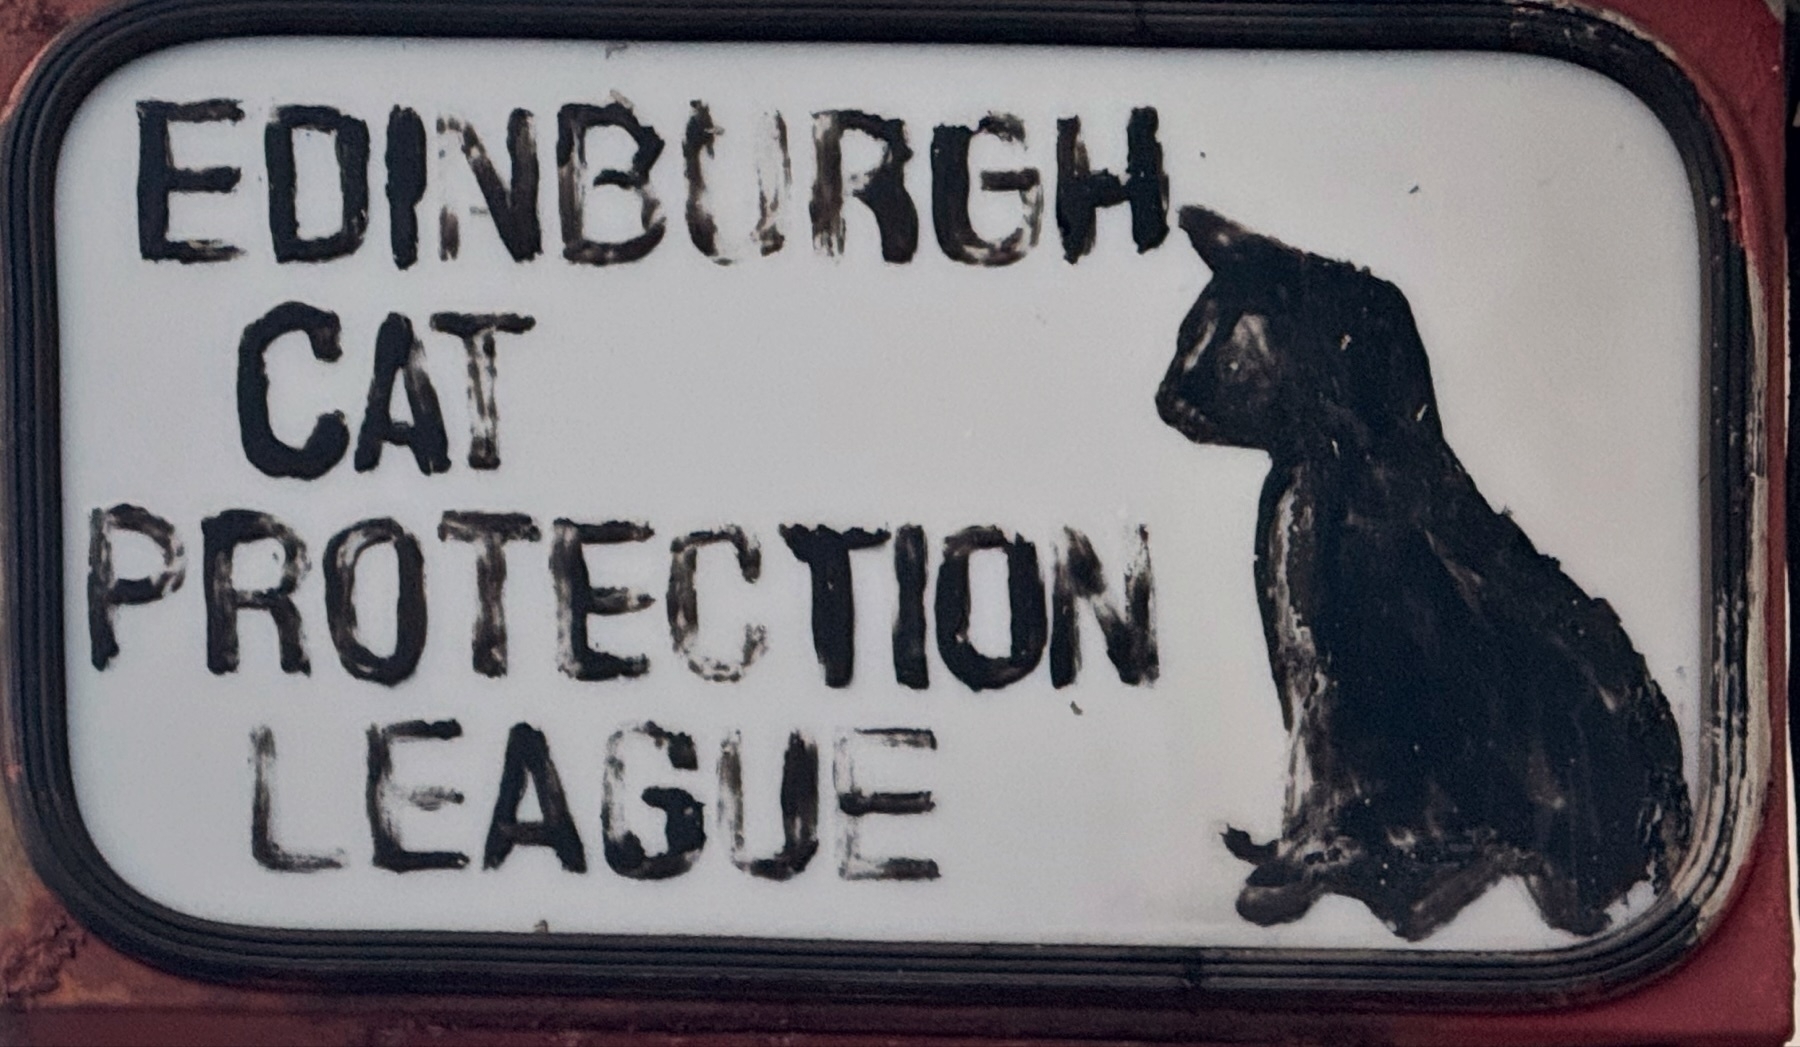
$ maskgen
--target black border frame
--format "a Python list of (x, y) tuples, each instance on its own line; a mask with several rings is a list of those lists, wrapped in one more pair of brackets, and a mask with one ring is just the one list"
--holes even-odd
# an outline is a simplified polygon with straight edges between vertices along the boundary
[[(712, 998), (884, 998), (936, 1003), (1045, 1003), (1115, 1007), (1382, 1005), (1507, 1008), (1541, 1006), (1615, 992), (1670, 968), (1701, 939), (1741, 869), (1767, 767), (1750, 765), (1768, 717), (1747, 634), (1756, 601), (1770, 598), (1751, 571), (1757, 493), (1760, 347), (1754, 342), (1744, 253), (1730, 217), (1734, 195), (1727, 152), (1693, 83), (1657, 46), (1614, 21), (1542, 0), (1277, 0), (1261, 3), (1197, 0), (986, 0), (979, 9), (949, 0), (588, 2), (580, 0), (144, 0), (98, 13), (47, 51), (18, 97), (0, 152), (0, 221), (4, 222), (5, 419), (3, 609), (8, 758), (23, 774), (8, 790), (31, 858), (45, 881), (83, 923), (125, 952), (181, 974), (222, 982), (351, 991), (604, 992)], [(1720, 749), (1703, 763), (1698, 846), (1674, 889), (1624, 931), (1547, 953), (920, 944), (443, 932), (317, 932), (252, 928), (194, 919), (147, 900), (109, 868), (88, 836), (75, 803), (65, 736), (58, 343), (53, 184), (62, 138), (78, 106), (107, 74), (141, 55), (190, 41), (282, 35), (1104, 45), (1136, 47), (1506, 51), (1557, 58), (1595, 70), (1626, 86), (1657, 114), (1685, 160), (1699, 220), (1709, 427), (1707, 513), (1712, 722)]]

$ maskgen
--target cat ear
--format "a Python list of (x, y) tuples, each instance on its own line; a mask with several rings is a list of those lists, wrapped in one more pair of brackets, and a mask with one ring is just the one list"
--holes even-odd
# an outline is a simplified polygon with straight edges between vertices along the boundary
[(1231, 270), (1254, 270), (1265, 279), (1284, 279), (1296, 264), (1304, 264), (1310, 256), (1274, 238), (1253, 232), (1223, 216), (1202, 207), (1189, 205), (1180, 209), (1178, 220), (1180, 227), (1187, 233), (1196, 252), (1215, 273)]
[(1240, 256), (1244, 247), (1259, 237), (1223, 216), (1201, 207), (1189, 205), (1181, 208), (1178, 219), (1179, 225), (1188, 235), (1194, 249), (1210, 269), (1217, 271), (1227, 267)]

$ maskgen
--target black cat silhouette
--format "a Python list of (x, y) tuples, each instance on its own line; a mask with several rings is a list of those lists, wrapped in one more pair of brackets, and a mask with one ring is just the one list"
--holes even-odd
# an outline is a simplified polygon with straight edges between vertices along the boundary
[(1503, 876), (1520, 875), (1548, 924), (1584, 936), (1609, 926), (1607, 909), (1647, 876), (1659, 893), (1690, 842), (1691, 814), (1678, 733), (1667, 702), (1607, 602), (1589, 597), (1481, 494), (1443, 437), (1427, 357), (1401, 290), (1353, 265), (1309, 254), (1190, 206), (1179, 222), (1214, 275), (1179, 329), (1177, 353), (1156, 397), (1161, 419), (1195, 442), (1261, 449), (1273, 458), (1260, 500), (1255, 576), (1270, 662), (1290, 740), (1289, 780), (1281, 838), (1261, 845), (1236, 828), (1224, 833), (1231, 853), (1256, 865), (1236, 901), (1239, 914), (1262, 926), (1298, 919), (1326, 892), (1357, 898), (1402, 939), (1424, 939)]

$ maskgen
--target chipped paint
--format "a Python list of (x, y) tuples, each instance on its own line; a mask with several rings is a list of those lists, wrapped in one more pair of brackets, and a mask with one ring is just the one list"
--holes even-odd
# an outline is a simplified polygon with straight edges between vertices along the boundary
[(0, 939), (0, 1008), (20, 1006), (25, 1001), (54, 992), (60, 985), (64, 967), (74, 958), (87, 941), (86, 933), (67, 912), (47, 899), (40, 899), (31, 918), (23, 929), (10, 932)]

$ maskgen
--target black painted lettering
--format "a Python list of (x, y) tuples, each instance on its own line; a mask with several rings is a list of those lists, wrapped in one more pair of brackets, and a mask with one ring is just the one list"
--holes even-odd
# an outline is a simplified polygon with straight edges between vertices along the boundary
[(824, 669), (827, 687), (847, 687), (854, 675), (854, 653), (855, 615), (852, 568), (849, 553), (854, 550), (876, 547), (887, 541), (890, 534), (884, 530), (867, 531), (857, 528), (842, 532), (823, 526), (781, 525), (780, 533), (794, 555), (811, 569), (811, 623), (815, 652)]
[[(185, 552), (172, 524), (140, 507), (123, 502), (108, 509), (94, 509), (90, 516), (87, 592), (91, 663), (101, 671), (120, 653), (114, 626), (114, 609), (120, 606), (148, 604), (180, 588), (185, 579)], [(162, 568), (151, 578), (118, 579), (113, 560), (113, 535), (119, 532), (136, 533), (154, 544), (162, 556)]]
[[(510, 185), (502, 180), (480, 138), (474, 130), (459, 120), (448, 118), (439, 120), (439, 130), (456, 134), (504, 246), (515, 261), (529, 261), (541, 252), (541, 229), (537, 212), (539, 169), (532, 113), (523, 109), (513, 109), (508, 120), (507, 145), (512, 175)], [(455, 230), (454, 217), (447, 212), (450, 227), (441, 229), (440, 253), (447, 258), (455, 257), (460, 236)]]
[(311, 872), (342, 867), (343, 853), (340, 849), (329, 855), (309, 854), (288, 851), (276, 841), (273, 826), (273, 779), (276, 751), (273, 732), (268, 726), (259, 726), (251, 731), (254, 771), (251, 830), (251, 853), (259, 865), (272, 870), (284, 872)]
[(466, 352), (471, 436), (468, 465), (477, 470), (490, 470), (499, 468), (497, 390), (497, 350), (495, 337), (497, 333), (521, 334), (532, 330), (536, 322), (533, 317), (510, 314), (469, 314), (441, 312), (432, 315), (430, 322), (433, 330), (454, 335), (462, 341)]
[(608, 864), (616, 873), (629, 878), (648, 880), (665, 879), (682, 874), (692, 867), (705, 843), (704, 805), (683, 789), (667, 787), (648, 787), (640, 793), (644, 803), (665, 813), (664, 851), (648, 855), (638, 835), (626, 828), (624, 804), (624, 764), (621, 749), (625, 739), (634, 734), (650, 738), (666, 754), (672, 768), (691, 772), (698, 769), (697, 751), (690, 735), (663, 730), (651, 721), (639, 726), (615, 732), (607, 741), (602, 808), (603, 851)]
[(427, 180), (426, 157), (427, 143), (423, 122), (415, 111), (397, 106), (391, 110), (388, 123), (385, 154), (386, 182), (385, 190), (390, 220), (390, 244), (396, 267), (403, 271), (416, 263), (418, 255), (418, 232), (417, 207), (423, 197)]
[[(207, 625), (207, 661), (209, 672), (220, 675), (239, 669), (238, 612), (243, 609), (267, 611), (276, 626), (280, 666), (283, 672), (310, 674), (310, 664), (305, 651), (301, 617), (292, 597), (308, 567), (305, 545), (295, 532), (269, 514), (233, 508), (203, 520), (203, 578)], [(282, 552), (280, 581), (270, 589), (238, 590), (234, 583), (234, 555), (240, 545), (269, 539), (278, 543)]]
[(1140, 254), (1162, 244), (1168, 231), (1169, 182), (1163, 169), (1162, 150), (1156, 136), (1159, 116), (1153, 107), (1134, 108), (1127, 124), (1127, 178), (1123, 183), (1109, 171), (1091, 172), (1087, 150), (1081, 139), (1081, 123), (1077, 117), (1058, 120), (1058, 183), (1055, 210), (1065, 256), (1071, 264), (1092, 250), (1095, 241), (1097, 210), (1127, 202), (1131, 210), (1133, 239)]
[(784, 756), (779, 798), (784, 843), (773, 857), (753, 858), (748, 855), (744, 827), (744, 797), (740, 733), (734, 732), (722, 743), (718, 768), (720, 791), (719, 825), (731, 840), (731, 860), (738, 869), (765, 880), (786, 881), (804, 870), (818, 850), (819, 797), (818, 792), (819, 762), (817, 746), (799, 732), (790, 733)]
[(691, 101), (692, 111), (683, 140), (684, 170), (688, 186), (685, 216), (691, 242), (702, 254), (720, 264), (729, 264), (731, 259), (720, 254), (717, 241), (717, 223), (706, 202), (707, 186), (702, 156), (711, 157), (714, 152), (714, 144), (721, 131), (713, 122), (709, 108), (701, 101)]
[(733, 545), (740, 574), (746, 583), (755, 583), (760, 575), (761, 563), (760, 546), (736, 526), (727, 526), (714, 531), (700, 531), (675, 539), (671, 544), (671, 562), (666, 607), (674, 651), (684, 658), (691, 671), (705, 679), (720, 682), (733, 682), (741, 679), (744, 672), (766, 648), (766, 630), (760, 625), (746, 624), (740, 656), (733, 662), (695, 653), (692, 648), (699, 626), (699, 610), (696, 580), (699, 550), (708, 544), (727, 543)]
[(447, 205), (440, 209), (439, 218), (439, 260), (451, 260), (457, 258), (460, 248), (460, 221), (455, 212)]
[(1028, 246), (1036, 246), (1040, 233), (1044, 195), (1039, 172), (1034, 167), (1011, 171), (984, 171), (981, 175), (981, 189), (990, 192), (1017, 192), (1024, 210), (1022, 223), (998, 242), (982, 239), (972, 227), (969, 211), (970, 174), (968, 153), (975, 134), (989, 134), (1005, 142), (1024, 144), (1024, 124), (1015, 116), (995, 113), (983, 118), (975, 128), (948, 125), (936, 127), (931, 148), (933, 214), (935, 234), (941, 248), (948, 258), (968, 264), (996, 267), (1014, 263), (1023, 257)]
[(1065, 528), (1065, 548), (1059, 551), (1054, 571), (1050, 649), (1050, 668), (1053, 685), (1059, 688), (1072, 684), (1081, 665), (1076, 605), (1085, 603), (1092, 611), (1104, 637), (1108, 656), (1125, 684), (1151, 684), (1160, 673), (1153, 617), (1153, 579), (1149, 555), (1147, 527), (1138, 527), (1139, 549), (1125, 572), (1123, 609), (1105, 600), (1106, 586), (1102, 566), (1085, 534)]
[[(274, 255), (279, 262), (320, 262), (348, 255), (360, 246), (367, 228), (369, 199), (368, 172), (370, 140), (367, 124), (334, 108), (319, 106), (285, 106), (277, 108), (265, 132), (265, 155), (268, 172), (268, 212)], [(304, 129), (332, 135), (339, 179), (341, 208), (339, 229), (326, 236), (303, 239), (298, 232), (297, 179), (294, 145), (294, 132)]]
[[(649, 173), (663, 151), (664, 141), (651, 127), (641, 124), (630, 106), (619, 100), (603, 106), (568, 104), (559, 110), (557, 156), (560, 189), (559, 200), (565, 259), (574, 262), (599, 266), (631, 262), (643, 258), (661, 242), (666, 230), (666, 222), (659, 214), (660, 205), (649, 184)], [(638, 195), (642, 233), (619, 242), (598, 242), (587, 238), (584, 229), (584, 210), (589, 187), (613, 186)], [(616, 127), (630, 136), (636, 147), (629, 169), (604, 168), (588, 180), (586, 140), (589, 130)]]
[[(325, 560), (325, 598), (329, 631), (343, 668), (354, 677), (393, 686), (413, 675), (423, 651), (427, 633), (427, 618), (423, 556), (417, 539), (392, 518), (366, 519), (336, 534), (327, 545)], [(392, 545), (397, 561), (396, 637), (394, 650), (387, 656), (378, 655), (360, 642), (354, 594), (357, 568), (364, 551), (379, 545)]]
[(764, 141), (768, 143), (757, 151), (756, 169), (758, 188), (759, 216), (754, 235), (760, 254), (765, 257), (779, 251), (786, 241), (779, 228), (779, 215), (792, 184), (791, 156), (789, 151), (787, 126), (780, 112), (771, 115), (769, 137)]
[(918, 214), (904, 183), (904, 168), (912, 153), (906, 141), (903, 121), (851, 110), (834, 110), (814, 114), (814, 132), (817, 172), (810, 207), (814, 244), (829, 255), (841, 254), (845, 247), (846, 229), (843, 211), (846, 184), (842, 160), (842, 139), (845, 132), (858, 131), (882, 143), (882, 156), (873, 170), (852, 177), (849, 183), (850, 194), (865, 204), (876, 217), (883, 259), (894, 264), (908, 262), (916, 251), (918, 235)]
[(592, 649), (588, 637), (588, 619), (590, 615), (611, 616), (644, 610), (655, 602), (652, 596), (625, 588), (593, 587), (584, 554), (585, 546), (647, 541), (655, 532), (647, 525), (617, 521), (589, 525), (559, 518), (555, 521), (550, 565), (557, 602), (559, 650), (558, 663), (562, 672), (578, 680), (599, 681), (642, 676), (650, 667), (644, 655), (622, 656)]
[[(939, 653), (950, 672), (974, 691), (1003, 688), (1029, 674), (1039, 662), (1045, 646), (1047, 628), (1043, 585), (1035, 545), (1019, 536), (1008, 539), (997, 527), (970, 527), (946, 538), (936, 589), (935, 612)], [(971, 603), (969, 557), (980, 550), (1003, 550), (1007, 558), (1011, 641), (1008, 656), (1001, 658), (987, 656), (976, 650), (969, 638)]]
[[(509, 734), (499, 790), (484, 849), (483, 868), (498, 869), (516, 845), (550, 847), (565, 870), (580, 873), (587, 871), (585, 852), (543, 733), (527, 724), (516, 723)], [(541, 818), (537, 821), (519, 823), (518, 812), (528, 777), (533, 785)]]
[(482, 675), (496, 678), (506, 675), (508, 654), (503, 596), (507, 573), (504, 543), (511, 541), (539, 541), (542, 533), (527, 515), (448, 511), (443, 515), (438, 532), (439, 539), (479, 543), (480, 548), (476, 563), (477, 613), (471, 641), (473, 669)]
[[(709, 187), (705, 165), (714, 155), (715, 143), (725, 132), (715, 124), (707, 105), (695, 99), (683, 142), (684, 167), (688, 188), (686, 217), (690, 240), (703, 255), (724, 266), (735, 260), (720, 247), (717, 221), (708, 202)], [(775, 253), (786, 241), (778, 227), (778, 216), (792, 179), (785, 122), (778, 112), (772, 115), (768, 141), (759, 140), (754, 159), (758, 190), (759, 218), (751, 239), (763, 257)]]
[[(373, 371), (353, 464), (357, 472), (371, 471), (379, 465), (384, 443), (409, 447), (421, 472), (429, 476), (450, 469), (446, 431), (435, 389), (424, 364), (423, 349), (407, 316), (390, 312), (378, 331)], [(411, 421), (399, 423), (390, 417), (395, 377), (402, 380)]]
[(868, 858), (860, 850), (860, 819), (870, 815), (914, 815), (926, 813), (936, 808), (930, 791), (896, 792), (865, 792), (857, 785), (851, 739), (865, 739), (885, 747), (937, 750), (935, 734), (929, 730), (906, 728), (857, 729), (853, 735), (840, 736), (834, 746), (833, 779), (839, 810), (844, 815), (840, 877), (850, 880), (936, 880), (940, 874), (936, 860), (911, 857)]
[(230, 193), (241, 179), (241, 171), (234, 167), (188, 169), (175, 166), (168, 130), (171, 123), (239, 122), (244, 115), (237, 100), (216, 99), (192, 103), (173, 103), (162, 101), (140, 101), (136, 106), (139, 124), (139, 166), (136, 193), (140, 255), (147, 260), (173, 260), (185, 264), (223, 261), (240, 255), (241, 249), (218, 240), (169, 241), (169, 196), (174, 193)]
[(265, 352), (276, 339), (291, 332), (305, 333), (315, 359), (332, 363), (342, 356), (338, 315), (291, 300), (275, 307), (260, 319), (247, 326), (240, 341), (236, 387), (241, 445), (248, 461), (266, 475), (311, 480), (323, 475), (340, 460), (349, 444), (349, 434), (342, 411), (319, 416), (303, 447), (295, 448), (281, 442), (272, 430), (268, 405), (269, 382)]
[(414, 788), (403, 793), (392, 781), (392, 746), (396, 741), (419, 740), (451, 740), (461, 736), (462, 728), (456, 720), (430, 722), (415, 720), (381, 726), (371, 725), (367, 732), (368, 750), (365, 798), (373, 845), (373, 865), (398, 873), (434, 869), (462, 869), (468, 864), (468, 855), (452, 851), (413, 851), (403, 847), (390, 807), (397, 799), (425, 811), (436, 811), (446, 804), (461, 804), (465, 798), (458, 790), (434, 786)]
[(926, 689), (930, 683), (926, 654), (926, 620), (924, 603), (927, 580), (927, 549), (924, 531), (920, 527), (908, 525), (898, 528), (895, 533), (894, 561), (898, 595), (898, 603), (893, 631), (893, 659), (896, 681), (912, 689)]

